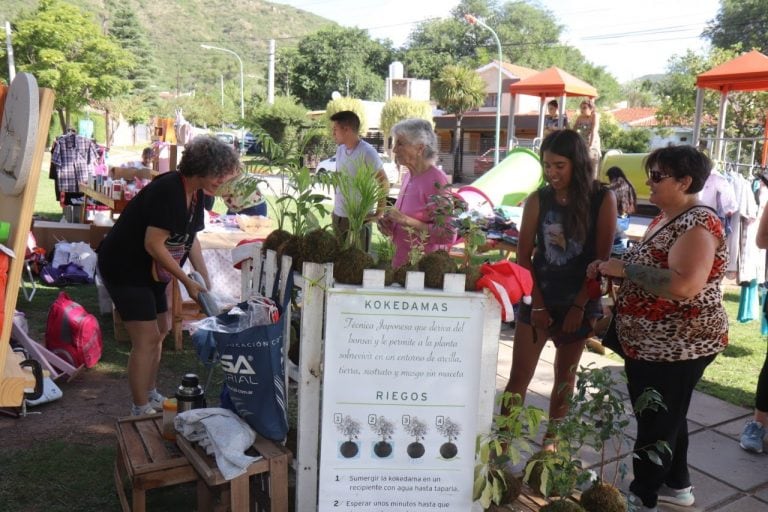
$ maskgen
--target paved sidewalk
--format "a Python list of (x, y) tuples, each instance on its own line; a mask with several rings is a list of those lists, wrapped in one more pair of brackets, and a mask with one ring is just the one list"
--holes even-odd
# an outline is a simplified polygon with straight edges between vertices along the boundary
[[(768, 454), (748, 454), (738, 446), (738, 440), (744, 423), (751, 415), (751, 410), (733, 405), (695, 390), (688, 417), (690, 437), (689, 458), (696, 501), (695, 506), (685, 508), (659, 504), (659, 510), (668, 512), (679, 511), (724, 512), (768, 512)], [(553, 375), (554, 347), (550, 341), (546, 343), (534, 377), (530, 385), (526, 403), (547, 410)], [(501, 333), (497, 374), (497, 389), (501, 390), (505, 386), (511, 364), (513, 337), (513, 330), (505, 327)], [(600, 367), (612, 367), (618, 372), (622, 370), (621, 362), (586, 351), (581, 360), (582, 366), (593, 362)], [(630, 475), (618, 484), (625, 493), (632, 478), (630, 447), (624, 445), (620, 456), (628, 466)], [(595, 465), (600, 457), (593, 451), (584, 450), (580, 457), (589, 466)], [(634, 438), (634, 425), (630, 425), (628, 436)], [(626, 388), (621, 388), (623, 395), (627, 397)]]

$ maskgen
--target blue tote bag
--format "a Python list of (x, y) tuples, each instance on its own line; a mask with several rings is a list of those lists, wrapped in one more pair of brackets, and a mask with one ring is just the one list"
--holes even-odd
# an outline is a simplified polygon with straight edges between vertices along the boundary
[[(255, 432), (265, 438), (276, 441), (284, 440), (288, 431), (284, 366), (283, 361), (283, 314), (286, 310), (292, 284), (292, 277), (287, 285), (285, 303), (278, 305), (279, 314), (270, 324), (240, 327), (241, 317), (224, 313), (216, 316), (218, 327), (214, 330), (198, 329), (192, 337), (200, 355), (202, 347), (215, 347), (224, 373), (224, 384), (221, 395), (221, 406), (233, 410), (251, 426)], [(237, 306), (247, 313), (250, 304), (244, 301)]]

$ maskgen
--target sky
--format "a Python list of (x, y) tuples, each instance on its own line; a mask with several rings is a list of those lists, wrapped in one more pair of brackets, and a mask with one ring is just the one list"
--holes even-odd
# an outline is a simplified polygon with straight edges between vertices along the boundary
[[(716, 16), (719, 6), (719, 0), (539, 0), (541, 5), (552, 12), (564, 29), (561, 41), (577, 48), (594, 64), (604, 67), (622, 83), (647, 74), (663, 73), (670, 57), (682, 54), (688, 49), (698, 52), (708, 48), (707, 42), (699, 37), (707, 22)], [(449, 16), (449, 12), (458, 4), (457, 0), (272, 0), (276, 3), (288, 4), (333, 20), (345, 26), (367, 29), (373, 38), (390, 38), (397, 47), (405, 43), (408, 35), (420, 21)]]

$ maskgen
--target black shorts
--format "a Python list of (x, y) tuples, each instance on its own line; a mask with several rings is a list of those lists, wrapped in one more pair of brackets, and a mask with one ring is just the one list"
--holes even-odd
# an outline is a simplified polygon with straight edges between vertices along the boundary
[(141, 286), (132, 285), (112, 284), (105, 280), (104, 284), (120, 316), (123, 321), (151, 321), (156, 320), (159, 314), (167, 312), (168, 308), (166, 293), (167, 283), (159, 283)]
[[(549, 335), (556, 347), (575, 342), (584, 340), (593, 334), (593, 327), (595, 320), (603, 316), (601, 300), (590, 300), (585, 304), (582, 325), (577, 331), (570, 333), (566, 333), (561, 330), (562, 322), (571, 306), (555, 306), (547, 309), (553, 321), (553, 323), (549, 331)], [(530, 306), (521, 302), (518, 311), (516, 319), (519, 323), (530, 325), (532, 310)]]

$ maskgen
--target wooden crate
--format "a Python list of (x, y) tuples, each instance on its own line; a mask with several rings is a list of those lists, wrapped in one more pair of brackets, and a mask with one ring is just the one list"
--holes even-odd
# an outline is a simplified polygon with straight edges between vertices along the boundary
[(221, 503), (225, 508), (228, 500), (231, 512), (254, 510), (251, 506), (251, 486), (255, 486), (254, 499), (258, 512), (288, 512), (288, 468), (291, 458), (290, 452), (282, 446), (260, 437), (253, 443), (253, 449), (263, 457), (249, 466), (245, 473), (228, 481), (221, 474), (213, 457), (206, 454), (196, 443), (192, 443), (179, 435), (176, 440), (180, 448), (202, 479), (198, 484), (198, 510), (209, 510), (213, 508), (213, 497), (210, 490), (221, 491)]
[[(123, 512), (142, 512), (146, 511), (146, 490), (198, 481), (197, 473), (185, 456), (173, 442), (165, 440), (162, 436), (162, 414), (153, 415), (121, 418), (117, 420), (116, 429), (118, 448), (114, 471), (115, 484)], [(130, 507), (124, 486), (127, 482), (132, 496)]]

